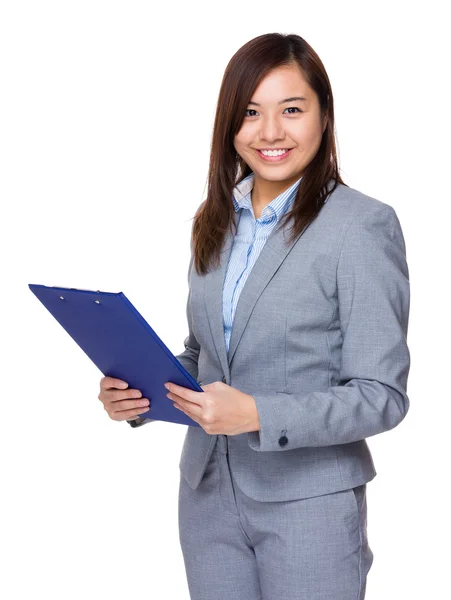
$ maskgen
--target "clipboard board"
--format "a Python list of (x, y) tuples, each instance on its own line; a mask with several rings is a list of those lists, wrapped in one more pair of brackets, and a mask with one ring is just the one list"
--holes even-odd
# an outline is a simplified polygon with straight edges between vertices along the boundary
[(169, 382), (201, 392), (202, 388), (171, 352), (152, 328), (122, 292), (115, 293), (35, 284), (28, 284), (30, 289), (53, 316), (104, 375), (118, 378), (127, 382), (130, 389), (139, 389), (144, 397), (150, 399), (150, 409), (145, 413), (140, 414), (141, 420), (146, 418), (174, 423), (200, 427), (198, 423), (172, 405), (172, 401), (166, 396), (167, 392), (164, 383)]

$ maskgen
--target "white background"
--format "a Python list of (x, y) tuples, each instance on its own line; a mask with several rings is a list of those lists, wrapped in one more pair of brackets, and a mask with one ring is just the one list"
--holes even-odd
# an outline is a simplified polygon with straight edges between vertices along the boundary
[(224, 69), (238, 48), (257, 35), (276, 31), (301, 35), (314, 47), (326, 67), (334, 92), (340, 165), (345, 183), (396, 208), (405, 236), (411, 284), (411, 309), (408, 340), (412, 359), (408, 390), (412, 408), (399, 427), (368, 440), (378, 474), (368, 486), (368, 535), (375, 558), (368, 579), (367, 600), (447, 597), (449, 593), (449, 498), (445, 491), (449, 473), (450, 369), (449, 297), (444, 290), (450, 275), (449, 212), (449, 65), (443, 2), (243, 3), (150, 2), (53, 1), (27, 2), (3, 1), (0, 14), (1, 286), (2, 393), (1, 444), (1, 596), (6, 599), (106, 599), (189, 598), (177, 523), (178, 465), (186, 427), (159, 421), (138, 429), (110, 420), (98, 398), (101, 374), (30, 291), (29, 283), (124, 292), (176, 355), (183, 350), (191, 220), (204, 195), (215, 106)]

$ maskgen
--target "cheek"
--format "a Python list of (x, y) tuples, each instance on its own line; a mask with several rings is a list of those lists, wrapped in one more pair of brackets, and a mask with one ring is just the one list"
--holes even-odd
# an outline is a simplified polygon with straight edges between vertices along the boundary
[(254, 129), (249, 127), (245, 124), (243, 124), (239, 132), (235, 136), (234, 140), (234, 144), (236, 148), (246, 149), (251, 145), (254, 139), (255, 135)]
[(305, 128), (302, 132), (298, 132), (297, 136), (294, 138), (299, 148), (305, 153), (315, 152), (319, 147), (321, 143), (322, 135), (322, 131), (316, 127), (309, 128)]
[(242, 136), (238, 139), (236, 139), (234, 145), (236, 150), (240, 153), (244, 150), (246, 149), (246, 145), (247, 145)]
[(252, 144), (252, 140), (246, 141), (242, 139), (235, 141), (234, 145), (236, 151), (241, 158), (248, 163), (252, 160), (252, 156), (253, 152), (250, 147)]

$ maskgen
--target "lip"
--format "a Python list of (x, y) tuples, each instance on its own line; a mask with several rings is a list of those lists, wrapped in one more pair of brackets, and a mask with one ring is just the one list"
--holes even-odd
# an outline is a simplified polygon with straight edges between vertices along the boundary
[(291, 152), (292, 148), (290, 148), (286, 153), (280, 156), (264, 156), (260, 150), (256, 149), (256, 151), (260, 158), (266, 162), (280, 162), (286, 159), (287, 159)]

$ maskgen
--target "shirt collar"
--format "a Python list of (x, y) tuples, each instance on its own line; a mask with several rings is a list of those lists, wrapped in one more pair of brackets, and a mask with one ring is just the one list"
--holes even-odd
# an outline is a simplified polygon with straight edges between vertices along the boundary
[[(275, 214), (277, 223), (280, 218), (289, 208), (294, 199), (302, 177), (291, 186), (270, 202), (263, 210), (260, 220), (264, 221), (271, 220)], [(252, 210), (251, 193), (254, 183), (254, 174), (250, 173), (246, 178), (234, 187), (232, 197), (235, 211), (237, 212), (242, 208)]]

